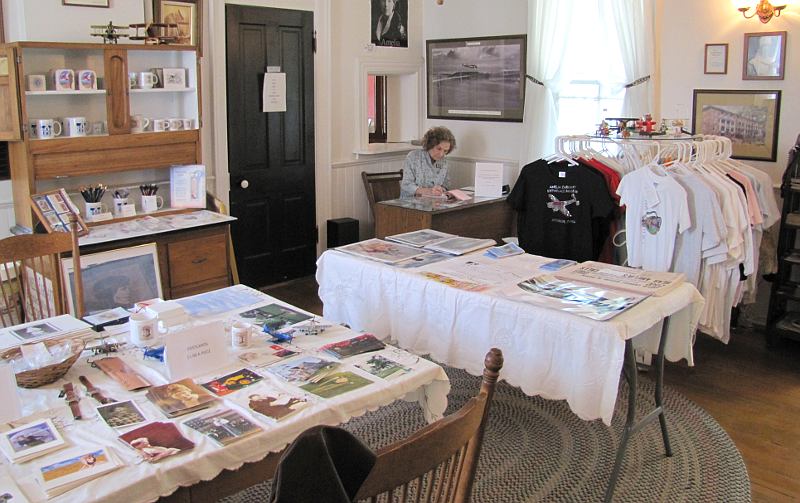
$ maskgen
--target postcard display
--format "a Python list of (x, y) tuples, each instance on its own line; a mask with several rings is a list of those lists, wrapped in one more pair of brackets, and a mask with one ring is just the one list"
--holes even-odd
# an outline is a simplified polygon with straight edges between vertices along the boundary
[[(191, 472), (195, 482), (214, 478), (221, 470), (238, 468), (242, 461), (256, 461), (287, 446), (297, 433), (320, 422), (343, 421), (398, 398), (418, 398), (429, 422), (440, 418), (446, 406), (449, 383), (440, 366), (383, 343), (375, 337), (326, 322), (242, 285), (177, 300), (192, 319), (188, 326), (245, 322), (253, 327), (254, 338), (247, 348), (225, 347), (231, 363), (211, 372), (174, 381), (169, 380), (165, 364), (156, 358), (142, 358), (143, 349), (123, 345), (117, 352), (88, 358), (98, 368), (90, 368), (85, 352), (63, 379), (73, 382), (82, 419), (76, 419), (64, 399), (57, 396), (58, 383), (35, 389), (16, 389), (22, 400), (24, 417), (0, 425), (0, 452), (9, 488), (20, 500), (41, 501), (52, 498), (74, 501), (106, 500), (129, 501), (151, 501), (187, 483), (186, 474)], [(88, 326), (64, 316), (38, 322), (34, 336), (25, 328), (0, 329), (0, 343), (38, 342)], [(107, 327), (118, 339), (125, 339), (125, 328)], [(221, 327), (219, 336), (230, 342), (230, 337)], [(260, 330), (261, 325), (269, 327), (270, 335)], [(105, 405), (98, 400), (109, 397)]]

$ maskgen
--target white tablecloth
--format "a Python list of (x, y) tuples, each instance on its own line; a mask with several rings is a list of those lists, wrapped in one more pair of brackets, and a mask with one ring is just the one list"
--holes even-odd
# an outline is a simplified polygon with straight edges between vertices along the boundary
[[(327, 251), (318, 260), (317, 279), (325, 318), (349, 324), (353, 329), (369, 331), (382, 338), (389, 337), (401, 347), (418, 354), (429, 354), (437, 360), (478, 375), (482, 372), (484, 355), (491, 346), (503, 350), (505, 362), (500, 376), (529, 395), (540, 395), (549, 399), (565, 399), (576, 414), (586, 420), (601, 418), (607, 425), (611, 422), (623, 361), (625, 340), (640, 335), (633, 340), (655, 353), (661, 321), (672, 314), (666, 355), (671, 361), (686, 358), (691, 365), (694, 332), (704, 299), (691, 284), (684, 284), (663, 297), (652, 297), (608, 321), (596, 321), (561, 311), (532, 305), (508, 294), (517, 282), (540, 273), (538, 266), (551, 259), (524, 254), (499, 260), (504, 270), (495, 286), (484, 292), (463, 291), (423, 277), (419, 272), (443, 270), (447, 261), (412, 269), (402, 269), (336, 251)], [(450, 259), (456, 261), (477, 260), (473, 256)]]
[[(33, 476), (39, 466), (49, 464), (65, 455), (62, 450), (24, 464), (10, 465), (6, 459), (0, 469), (11, 474), (31, 501), (80, 502), (98, 501), (133, 502), (153, 501), (174, 492), (177, 488), (213, 478), (224, 469), (236, 469), (246, 462), (254, 462), (282, 449), (304, 430), (316, 424), (336, 425), (399, 399), (419, 401), (428, 420), (433, 421), (443, 415), (450, 386), (446, 374), (438, 365), (397, 348), (388, 347), (380, 353), (411, 368), (411, 372), (389, 380), (384, 380), (364, 372), (348, 363), (360, 356), (342, 360), (348, 370), (369, 378), (374, 383), (329, 399), (312, 399), (315, 404), (278, 423), (269, 423), (257, 416), (251, 416), (265, 431), (222, 448), (203, 435), (181, 424), (186, 420), (207, 413), (208, 409), (174, 419), (183, 435), (195, 442), (196, 448), (153, 464), (140, 462), (135, 452), (121, 443), (116, 436), (132, 428), (116, 431), (106, 425), (93, 409), (98, 405), (91, 397), (83, 396), (80, 403), (84, 418), (61, 430), (65, 439), (74, 446), (112, 446), (127, 466), (48, 501)], [(87, 375), (96, 387), (117, 400), (133, 399), (150, 420), (169, 421), (144, 396), (145, 390), (130, 394), (98, 370), (90, 368), (85, 354), (63, 379), (51, 385), (31, 390), (20, 390), (25, 414), (57, 407), (70, 417), (63, 399), (58, 398), (59, 389), (66, 380), (74, 382), (77, 389), (83, 389), (77, 379), (79, 375)], [(314, 351), (322, 345), (356, 336), (354, 332), (340, 326), (334, 326), (317, 336), (294, 338), (293, 345), (303, 349), (304, 353), (327, 357)], [(156, 384), (167, 383), (162, 364), (141, 359), (141, 351), (131, 350), (122, 356)], [(262, 298), (261, 302), (234, 310), (240, 312), (258, 306), (280, 301), (240, 285), (229, 288), (249, 290)], [(200, 383), (245, 367), (240, 363), (194, 379)], [(262, 369), (253, 368), (267, 380), (276, 378)], [(224, 400), (218, 407), (237, 408)], [(233, 312), (207, 318), (229, 318)], [(257, 344), (264, 346), (268, 343), (262, 340)], [(293, 387), (282, 382), (281, 387)], [(246, 388), (238, 393), (248, 393)]]

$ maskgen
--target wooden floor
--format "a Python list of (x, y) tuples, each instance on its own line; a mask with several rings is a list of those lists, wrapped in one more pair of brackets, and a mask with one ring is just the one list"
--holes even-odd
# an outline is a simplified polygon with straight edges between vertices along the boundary
[[(701, 334), (695, 345), (695, 367), (689, 367), (684, 364), (668, 364), (665, 374), (668, 386), (692, 400), (713, 416), (729, 434), (742, 454), (751, 479), (753, 502), (779, 502), (800, 501), (800, 344), (787, 340), (774, 349), (766, 349), (764, 334), (752, 329), (739, 329), (734, 331), (728, 346)], [(322, 304), (317, 295), (317, 286), (313, 276), (264, 290), (271, 295), (312, 312), (322, 315)]]

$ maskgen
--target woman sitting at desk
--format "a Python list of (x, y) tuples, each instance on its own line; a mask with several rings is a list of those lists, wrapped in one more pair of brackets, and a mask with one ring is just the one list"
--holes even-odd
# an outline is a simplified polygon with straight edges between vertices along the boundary
[(441, 196), (448, 190), (449, 184), (448, 170), (445, 156), (454, 150), (456, 146), (456, 141), (451, 131), (445, 127), (433, 127), (426, 132), (422, 139), (422, 149), (410, 152), (406, 158), (403, 167), (403, 177), (401, 183), (401, 197), (424, 196)]

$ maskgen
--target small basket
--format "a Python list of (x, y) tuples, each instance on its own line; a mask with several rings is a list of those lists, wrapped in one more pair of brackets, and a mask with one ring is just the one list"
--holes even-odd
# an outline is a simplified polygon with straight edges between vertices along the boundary
[[(60, 362), (48, 365), (35, 369), (25, 370), (15, 374), (16, 380), (19, 387), (28, 388), (33, 388), (52, 383), (56, 381), (65, 375), (80, 356), (85, 346), (85, 341), (77, 338), (71, 339), (61, 339), (44, 341), (48, 348), (57, 345), (67, 343), (71, 344), (70, 351), (71, 355)], [(21, 357), (21, 349), (18, 347), (7, 350), (0, 355), (0, 360), (10, 362)]]

